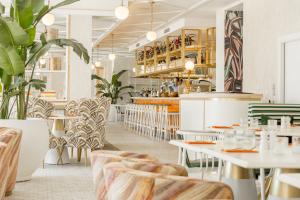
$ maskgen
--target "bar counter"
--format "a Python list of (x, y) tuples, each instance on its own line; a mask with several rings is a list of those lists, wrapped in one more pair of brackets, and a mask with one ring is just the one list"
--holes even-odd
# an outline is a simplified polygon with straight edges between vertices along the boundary
[(223, 93), (213, 92), (211, 93), (196, 93), (186, 94), (180, 95), (180, 112), (181, 130), (206, 130), (209, 126), (218, 125), (231, 125), (235, 123), (240, 123), (240, 119), (247, 119), (248, 115), (248, 103), (260, 102), (262, 95), (258, 94), (240, 93)]
[(133, 101), (134, 104), (145, 105), (168, 105), (168, 111), (171, 113), (178, 113), (179, 111), (179, 98), (177, 97), (132, 97)]

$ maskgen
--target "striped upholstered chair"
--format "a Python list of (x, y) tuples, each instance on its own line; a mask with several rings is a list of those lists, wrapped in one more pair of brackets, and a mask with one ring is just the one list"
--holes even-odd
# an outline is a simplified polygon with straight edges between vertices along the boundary
[[(216, 182), (210, 182), (179, 176), (166, 175), (161, 173), (155, 173), (137, 170), (128, 167), (122, 163), (118, 162), (112, 162), (104, 166), (104, 174), (106, 193), (105, 199), (110, 200), (128, 200), (132, 199), (139, 200), (190, 200), (231, 200), (233, 199), (233, 194), (230, 187), (222, 183)], [(105, 198), (98, 198), (98, 200)]]
[(169, 164), (159, 163), (157, 159), (149, 155), (145, 154), (139, 154), (130, 152), (120, 151), (96, 151), (92, 153), (92, 165), (94, 182), (96, 191), (97, 199), (106, 199), (106, 189), (103, 170), (104, 166), (109, 163), (118, 162), (122, 163), (125, 166), (132, 169), (143, 171), (156, 173), (160, 173), (168, 175), (187, 176), (188, 174), (185, 168), (181, 166), (174, 164)]
[(110, 102), (111, 100), (104, 97), (100, 99), (84, 99), (79, 102), (78, 107), (78, 113), (79, 119), (71, 120), (70, 121), (66, 136), (64, 137), (67, 142), (67, 145), (73, 148), (77, 148), (77, 157), (79, 162), (81, 159), (81, 154), (83, 148), (85, 152), (85, 162), (87, 165), (87, 149), (91, 149), (92, 152), (97, 149), (101, 149), (104, 147), (105, 139), (105, 125), (107, 118), (107, 114), (109, 111)]
[(20, 148), (21, 136), (21, 131), (9, 128), (2, 128), (4, 127), (0, 128), (0, 199), (4, 199), (4, 196), (7, 196), (11, 194), (14, 188), (16, 181), (18, 165)]

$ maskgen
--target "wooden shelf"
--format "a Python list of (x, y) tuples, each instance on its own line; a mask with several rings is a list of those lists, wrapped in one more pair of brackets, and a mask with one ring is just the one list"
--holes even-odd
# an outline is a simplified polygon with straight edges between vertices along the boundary
[[(215, 27), (207, 29), (181, 29), (181, 36), (167, 36), (164, 41), (158, 41), (154, 42), (153, 46), (146, 46), (136, 51), (136, 58), (139, 54), (139, 59), (144, 58), (144, 60), (135, 61), (137, 62), (136, 71), (136, 77), (148, 77), (161, 74), (166, 74), (178, 71), (182, 71), (185, 70), (183, 63), (186, 63), (186, 59), (193, 59), (195, 63), (195, 67), (202, 68), (216, 68), (215, 60), (216, 52)], [(161, 60), (165, 60), (166, 66), (167, 64), (167, 69), (159, 70), (158, 64)], [(149, 54), (149, 49), (152, 49), (154, 54), (152, 58), (146, 59), (146, 50)], [(174, 62), (171, 61), (175, 56), (178, 60), (174, 63), (181, 66), (171, 67), (171, 62), (173, 66)], [(162, 54), (157, 54), (157, 48), (160, 48), (159, 52), (162, 53), (161, 49), (165, 49), (167, 51)], [(144, 73), (139, 73), (142, 71), (148, 71), (151, 70), (152, 72)], [(162, 47), (157, 46), (161, 44), (165, 45)], [(183, 42), (180, 45), (180, 41), (185, 41)], [(170, 48), (174, 49), (171, 52)], [(188, 55), (192, 53), (192, 56)], [(154, 67), (155, 71), (153, 72)], [(186, 58), (191, 57), (193, 58)]]

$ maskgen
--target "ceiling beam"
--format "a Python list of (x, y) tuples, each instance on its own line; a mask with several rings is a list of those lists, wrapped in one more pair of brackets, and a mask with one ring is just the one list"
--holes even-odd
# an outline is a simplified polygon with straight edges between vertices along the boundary
[[(153, 14), (154, 16), (168, 14), (174, 14), (179, 13), (185, 11), (183, 10), (170, 10), (172, 11), (167, 11), (153, 12)], [(152, 14), (149, 12), (145, 12), (141, 13), (137, 13), (130, 15), (131, 17), (138, 16), (149, 16)]]
[(97, 16), (105, 17), (110, 16), (110, 17), (114, 16), (114, 11), (98, 10), (79, 9), (65, 9), (61, 8), (53, 11), (54, 14), (63, 15), (80, 15)]

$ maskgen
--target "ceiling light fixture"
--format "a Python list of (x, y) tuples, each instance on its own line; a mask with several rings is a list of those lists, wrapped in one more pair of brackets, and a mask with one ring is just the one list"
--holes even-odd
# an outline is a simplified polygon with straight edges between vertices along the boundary
[[(48, 13), (47, 14), (43, 16), (42, 21), (42, 23), (46, 26), (50, 26), (54, 24), (55, 20), (55, 16), (53, 14), (49, 13)], [(48, 6), (50, 6), (50, 0), (48, 0)]]
[(185, 63), (185, 68), (186, 70), (191, 71), (195, 68), (195, 65), (193, 61), (189, 60)]
[(43, 24), (46, 26), (50, 26), (54, 24), (55, 20), (55, 16), (53, 14), (49, 13), (45, 15), (44, 15), (42, 19)]
[(122, 3), (120, 7), (119, 5), (116, 9), (115, 7), (115, 15), (118, 19), (122, 20), (126, 19), (129, 15), (129, 11), (128, 7), (124, 6), (123, 0), (122, 1)]
[(150, 22), (151, 26), (151, 31), (148, 31), (146, 35), (146, 36), (149, 41), (153, 41), (157, 39), (157, 34), (154, 30), (153, 32), (153, 9), (154, 1), (152, 0), (150, 2), (151, 18)]
[(114, 43), (113, 44), (114, 40), (113, 34), (111, 34), (112, 36), (112, 50), (110, 54), (108, 56), (109, 60), (113, 61), (114, 59), (115, 61), (116, 55), (114, 53), (113, 49), (114, 45), (113, 47)]

